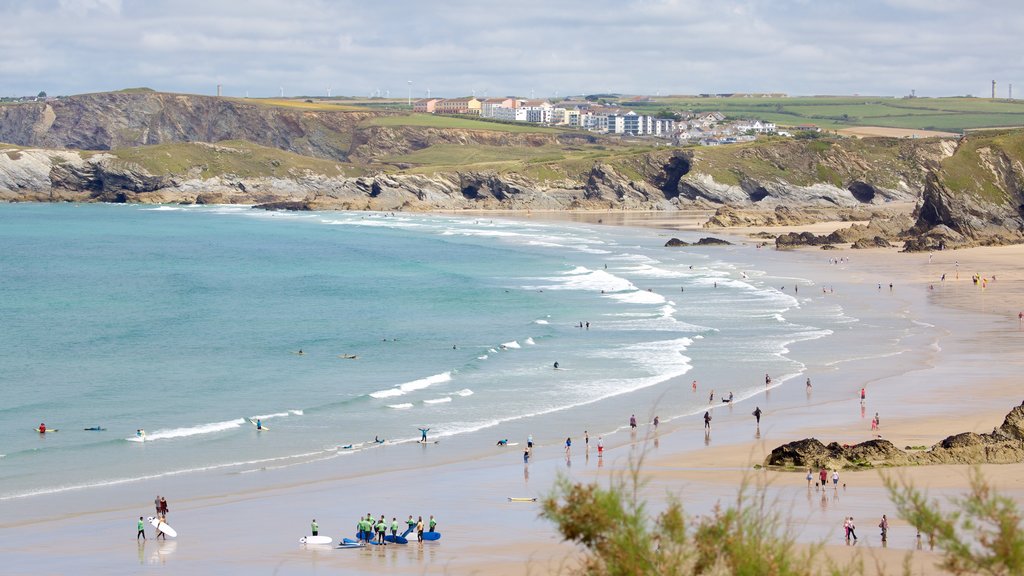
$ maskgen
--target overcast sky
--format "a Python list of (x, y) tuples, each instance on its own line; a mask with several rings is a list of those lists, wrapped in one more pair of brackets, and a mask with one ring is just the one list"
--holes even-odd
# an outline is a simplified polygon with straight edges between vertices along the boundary
[(213, 94), (221, 83), (225, 95), (277, 96), (282, 87), (286, 95), (368, 95), (378, 90), (397, 96), (421, 96), (499, 95), (545, 96), (605, 92), (640, 94), (691, 94), (709, 92), (783, 92), (793, 95), (819, 94), (922, 95), (989, 95), (993, 78), (1002, 97), (1012, 82), (1024, 98), (1024, 0), (519, 0), (515, 1), (457, 0), (0, 0), (0, 95), (71, 94), (144, 86), (164, 91)]

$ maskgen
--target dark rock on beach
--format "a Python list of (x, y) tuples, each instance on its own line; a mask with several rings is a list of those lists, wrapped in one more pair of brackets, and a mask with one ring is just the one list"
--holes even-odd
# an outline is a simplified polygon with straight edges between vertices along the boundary
[(987, 434), (966, 432), (950, 436), (926, 450), (903, 451), (888, 441), (880, 438), (853, 445), (843, 445), (833, 442), (826, 446), (813, 437), (788, 443), (773, 449), (765, 462), (765, 466), (803, 469), (824, 467), (830, 469), (855, 469), (859, 468), (933, 464), (1024, 463), (1024, 406), (1016, 406), (1009, 412), (1000, 426)]

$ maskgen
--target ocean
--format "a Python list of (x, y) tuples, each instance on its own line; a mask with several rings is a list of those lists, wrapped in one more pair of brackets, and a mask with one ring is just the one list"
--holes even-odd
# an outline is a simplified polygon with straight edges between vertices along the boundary
[[(807, 278), (772, 276), (776, 252), (752, 246), (665, 248), (666, 231), (574, 223), (428, 214), (345, 212), (272, 213), (239, 206), (0, 204), (0, 502), (123, 483), (143, 483), (201, 473), (236, 474), (334, 459), (351, 470), (400, 465), (372, 455), (393, 444), (417, 442), (424, 427), (429, 439), (457, 447), (447, 458), (468, 458), (493, 451), (497, 439), (523, 444), (530, 433), (542, 445), (622, 433), (633, 413), (644, 424), (655, 414), (667, 425), (706, 411), (731, 392), (737, 403), (766, 392), (765, 373), (778, 385), (801, 386), (808, 367), (884, 356), (918, 326), (898, 314), (853, 317), (828, 288)], [(247, 419), (259, 417), (269, 430), (258, 432)], [(40, 421), (59, 432), (38, 435)], [(692, 241), (703, 234), (682, 232), (673, 235)]]

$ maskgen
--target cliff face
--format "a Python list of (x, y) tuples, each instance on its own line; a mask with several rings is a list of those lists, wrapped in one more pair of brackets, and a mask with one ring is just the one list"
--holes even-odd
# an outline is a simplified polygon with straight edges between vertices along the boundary
[(21, 146), (62, 149), (103, 150), (178, 142), (217, 142), (223, 140), (245, 140), (266, 146), (314, 157), (344, 160), (348, 157), (353, 132), (359, 123), (380, 114), (369, 112), (342, 112), (309, 110), (270, 106), (239, 100), (201, 96), (143, 92), (139, 93), (119, 92), (80, 95), (49, 102), (31, 103), (0, 107), (0, 141)]
[(890, 234), (891, 225), (865, 229), (860, 239), (909, 239), (906, 249), (929, 249), (974, 244), (1024, 241), (1024, 132), (971, 136), (968, 141), (888, 139), (765, 140), (741, 145), (682, 149), (644, 145), (575, 132), (520, 132), (478, 123), (474, 129), (428, 127), (405, 121), (391, 112), (353, 111), (321, 104), (281, 103), (146, 92), (125, 92), (75, 96), (54, 101), (0, 107), (0, 140), (17, 146), (0, 147), (0, 199), (147, 202), (291, 203), (306, 207), (366, 209), (643, 209), (720, 208), (711, 225), (724, 226), (758, 223), (795, 223), (834, 218), (862, 219), (893, 202), (917, 202), (916, 224)]

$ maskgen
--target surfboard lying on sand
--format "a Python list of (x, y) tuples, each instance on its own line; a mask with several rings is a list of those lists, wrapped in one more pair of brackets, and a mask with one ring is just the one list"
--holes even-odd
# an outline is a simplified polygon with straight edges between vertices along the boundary
[(161, 521), (157, 518), (153, 517), (149, 517), (149, 522), (158, 532), (162, 532), (168, 536), (173, 537), (177, 537), (177, 532), (171, 527), (166, 523)]
[(300, 538), (299, 542), (305, 544), (330, 544), (334, 541), (331, 537), (318, 535), (316, 536), (307, 536)]
[(365, 544), (349, 538), (343, 538), (342, 543), (338, 545), (338, 548), (361, 548), (365, 547)]
[(404, 537), (399, 535), (392, 535), (388, 534), (390, 535), (385, 535), (384, 540), (387, 542), (401, 544), (408, 544), (408, 540)]
[(432, 532), (426, 530), (423, 534), (423, 539), (427, 541), (435, 541), (441, 539), (441, 533), (436, 531)]
[(536, 502), (538, 498), (534, 497), (508, 497), (508, 502)]
[(46, 433), (57, 432), (60, 430), (58, 429), (51, 429), (41, 430), (37, 427), (36, 429), (35, 427), (35, 431), (39, 433)]
[[(257, 430), (260, 431), (269, 430), (269, 429), (266, 425), (261, 422), (259, 427), (257, 427)], [(251, 418), (247, 418), (247, 419), (252, 425), (257, 426), (257, 423), (255, 419)]]

